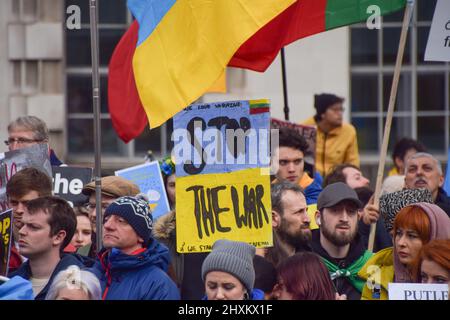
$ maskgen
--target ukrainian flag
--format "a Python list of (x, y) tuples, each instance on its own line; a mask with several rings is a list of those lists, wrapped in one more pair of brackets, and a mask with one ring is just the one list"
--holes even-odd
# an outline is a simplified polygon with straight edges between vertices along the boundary
[(139, 24), (139, 35), (136, 49), (133, 58), (133, 71), (139, 96), (152, 128), (159, 126), (204, 94), (222, 75), (230, 59), (243, 43), (266, 24), (297, 0), (128, 0), (128, 7)]

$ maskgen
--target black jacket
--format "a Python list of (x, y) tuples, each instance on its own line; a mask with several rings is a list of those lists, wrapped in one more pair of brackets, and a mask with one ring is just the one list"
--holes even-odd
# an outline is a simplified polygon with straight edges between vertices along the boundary
[[(69, 266), (73, 265), (77, 265), (82, 269), (84, 266), (82, 258), (72, 254), (63, 254), (61, 259), (55, 268), (48, 282), (44, 288), (39, 292), (35, 298), (35, 300), (44, 300), (51, 285), (55, 277), (59, 272), (64, 270), (68, 268)], [(30, 267), (29, 266), (29, 261), (24, 262), (20, 268), (14, 272), (8, 275), (7, 277), (20, 276), (28, 281), (32, 276)]]
[[(366, 250), (364, 243), (362, 239), (358, 234), (350, 246), (349, 252), (346, 258), (342, 259), (336, 259), (330, 256), (326, 250), (321, 246), (320, 241), (320, 233), (319, 229), (317, 229), (312, 231), (312, 242), (311, 244), (313, 252), (326, 259), (332, 262), (342, 268), (346, 268), (352, 264), (364, 254)], [(361, 294), (347, 279), (343, 278), (338, 278), (333, 280), (336, 290), (340, 295), (346, 294), (348, 300), (360, 300)]]
[[(385, 226), (383, 219), (378, 219), (376, 225), (375, 238), (373, 252), (377, 252), (383, 249), (388, 248), (393, 246), (392, 239)], [(366, 225), (361, 218), (358, 223), (358, 231), (361, 236), (366, 248), (368, 247), (368, 244), (370, 232), (370, 225)]]
[(441, 208), (442, 210), (446, 212), (449, 217), (450, 217), (450, 198), (442, 188), (439, 188), (438, 191), (438, 195), (436, 199), (435, 204)]

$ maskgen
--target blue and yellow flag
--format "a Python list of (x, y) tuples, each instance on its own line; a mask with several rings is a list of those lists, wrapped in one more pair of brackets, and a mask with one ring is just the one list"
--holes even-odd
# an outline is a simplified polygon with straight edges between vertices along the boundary
[(295, 0), (190, 0), (128, 0), (128, 7), (139, 24), (139, 34), (136, 49), (133, 58), (133, 70), (138, 93), (152, 128), (159, 126), (200, 97), (221, 77), (230, 59), (242, 44), (267, 23), (290, 6)]

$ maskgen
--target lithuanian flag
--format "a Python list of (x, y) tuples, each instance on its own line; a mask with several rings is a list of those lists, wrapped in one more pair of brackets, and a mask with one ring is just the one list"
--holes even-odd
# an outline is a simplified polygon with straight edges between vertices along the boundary
[(402, 9), (406, 4), (406, 0), (297, 0), (294, 4), (262, 28), (241, 46), (230, 61), (229, 66), (249, 69), (262, 72), (266, 70), (276, 57), (281, 48), (299, 39), (336, 28), (360, 22), (366, 21), (373, 13), (372, 8), (376, 8), (380, 10), (380, 15), (385, 15)]

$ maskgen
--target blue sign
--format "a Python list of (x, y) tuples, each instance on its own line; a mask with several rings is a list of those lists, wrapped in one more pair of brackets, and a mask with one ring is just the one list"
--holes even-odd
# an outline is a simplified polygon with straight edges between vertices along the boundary
[(140, 188), (141, 192), (146, 194), (149, 199), (149, 203), (152, 213), (153, 219), (155, 220), (159, 217), (169, 212), (170, 208), (166, 193), (163, 179), (160, 170), (159, 163), (155, 161), (152, 162), (120, 170), (115, 172), (115, 175), (126, 179), (135, 183)]

